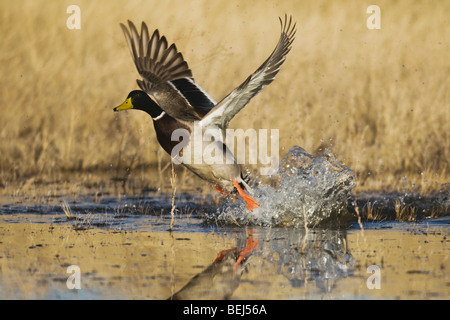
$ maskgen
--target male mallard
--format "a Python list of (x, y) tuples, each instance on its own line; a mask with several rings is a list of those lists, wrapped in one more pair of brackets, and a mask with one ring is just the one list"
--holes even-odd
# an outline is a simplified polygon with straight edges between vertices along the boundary
[[(292, 17), (285, 16), (284, 22), (280, 17), (281, 29), (281, 35), (278, 43), (269, 58), (252, 74), (240, 85), (218, 103), (211, 98), (200, 86), (195, 83), (187, 63), (174, 44), (168, 45), (165, 36), (160, 37), (158, 29), (154, 31), (150, 38), (147, 26), (143, 21), (140, 35), (132, 22), (128, 21), (129, 31), (125, 25), (120, 24), (123, 31), (136, 66), (142, 80), (137, 80), (138, 85), (144, 91), (136, 90), (130, 92), (124, 103), (114, 109), (114, 111), (133, 109), (143, 110), (152, 117), (158, 141), (164, 150), (201, 178), (214, 184), (219, 192), (227, 194), (234, 193), (236, 189), (239, 194), (245, 201), (248, 209), (252, 210), (258, 207), (259, 203), (246, 193), (254, 193), (243, 178), (240, 167), (232, 153), (224, 143), (225, 131), (231, 119), (265, 86), (273, 81), (291, 47), (295, 33), (295, 23), (292, 25)], [(209, 140), (214, 147), (222, 153), (222, 161), (209, 161), (193, 162), (186, 158), (188, 153), (183, 150), (189, 150), (199, 144), (196, 140), (188, 137), (179, 155), (172, 152), (181, 141), (171, 135), (178, 129), (183, 129), (189, 134), (194, 132), (194, 125), (200, 127), (203, 133), (207, 131), (221, 133), (209, 135)], [(202, 151), (207, 147), (212, 147), (202, 145)]]

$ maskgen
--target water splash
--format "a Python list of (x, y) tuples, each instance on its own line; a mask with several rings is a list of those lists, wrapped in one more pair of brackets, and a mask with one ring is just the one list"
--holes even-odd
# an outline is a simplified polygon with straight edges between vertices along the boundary
[(336, 158), (329, 150), (325, 150), (323, 154), (317, 157), (312, 156), (299, 146), (293, 146), (282, 160), (277, 173), (258, 183), (255, 187), (255, 198), (262, 205), (252, 212), (245, 211), (245, 205), (240, 201), (233, 204), (228, 204), (224, 207), (219, 209), (213, 219), (216, 223), (245, 225), (284, 226), (299, 228), (341, 224), (354, 217), (347, 211), (347, 202), (352, 188), (356, 185), (354, 172), (336, 159)]

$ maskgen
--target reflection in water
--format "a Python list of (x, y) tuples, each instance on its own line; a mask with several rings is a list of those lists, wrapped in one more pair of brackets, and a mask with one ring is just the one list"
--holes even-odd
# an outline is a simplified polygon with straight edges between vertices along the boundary
[(353, 265), (353, 259), (347, 245), (346, 232), (337, 230), (318, 230), (277, 230), (273, 231), (271, 236), (272, 240), (268, 242), (268, 253), (267, 260), (277, 264), (277, 272), (283, 275), (293, 287), (301, 287), (307, 282), (315, 282), (316, 287), (320, 288), (324, 292), (330, 292), (336, 281), (347, 276), (351, 270), (349, 266)]
[[(350, 275), (353, 259), (347, 244), (346, 231), (338, 230), (308, 229), (304, 230), (286, 229), (254, 229), (244, 233), (237, 233), (237, 247), (221, 251), (215, 261), (203, 271), (195, 276), (179, 291), (170, 298), (173, 299), (225, 299), (232, 298), (233, 293), (240, 285), (245, 271), (249, 273), (262, 273), (268, 270), (284, 277), (292, 288), (299, 288), (312, 283), (322, 292), (331, 292), (336, 282)], [(256, 259), (257, 255), (263, 259)]]
[(259, 241), (251, 230), (246, 235), (245, 247), (242, 247), (239, 243), (237, 247), (223, 250), (219, 252), (214, 262), (203, 271), (195, 276), (179, 291), (169, 298), (175, 300), (192, 299), (229, 299), (239, 285), (241, 277), (248, 264), (248, 259), (259, 246)]

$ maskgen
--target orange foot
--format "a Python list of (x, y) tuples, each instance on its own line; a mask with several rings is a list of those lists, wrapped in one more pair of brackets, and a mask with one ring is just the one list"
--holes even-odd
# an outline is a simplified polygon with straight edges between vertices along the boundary
[(260, 206), (260, 204), (254, 199), (250, 196), (245, 193), (236, 180), (233, 180), (233, 184), (237, 189), (238, 192), (241, 197), (245, 200), (246, 204), (248, 210), (251, 211)]
[(213, 263), (214, 263), (214, 264), (219, 262), (224, 258), (230, 253), (237, 250), (237, 248), (231, 248), (233, 249), (229, 249), (220, 251)]
[(236, 272), (239, 265), (246, 257), (248, 255), (253, 251), (258, 248), (259, 245), (259, 241), (254, 239), (252, 235), (250, 235), (247, 239), (246, 245), (245, 249), (240, 252), (238, 258), (233, 266), (234, 273), (235, 272)]
[(232, 195), (223, 190), (219, 185), (215, 185), (216, 190), (220, 193), (226, 196), (234, 198), (238, 198), (236, 197), (238, 196)]

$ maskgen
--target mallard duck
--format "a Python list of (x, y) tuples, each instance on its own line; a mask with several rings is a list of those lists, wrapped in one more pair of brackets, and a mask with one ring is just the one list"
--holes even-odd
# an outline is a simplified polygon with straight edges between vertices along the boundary
[[(237, 193), (245, 200), (247, 209), (251, 211), (260, 205), (252, 196), (253, 192), (243, 177), (241, 170), (233, 154), (224, 143), (225, 131), (231, 119), (266, 85), (270, 84), (274, 79), (291, 48), (296, 30), (291, 18), (285, 16), (284, 21), (280, 18), (281, 28), (281, 36), (274, 50), (265, 62), (241, 84), (227, 95), (218, 103), (213, 99), (194, 81), (192, 73), (183, 57), (174, 44), (169, 45), (165, 37), (160, 35), (158, 30), (154, 31), (150, 38), (146, 23), (142, 22), (140, 35), (133, 22), (128, 21), (128, 29), (124, 24), (120, 24), (141, 79), (136, 80), (141, 90), (132, 90), (124, 102), (113, 110), (117, 111), (135, 109), (144, 111), (152, 117), (158, 141), (162, 148), (171, 155), (173, 160), (177, 160), (201, 178), (214, 184), (219, 192), (228, 195)], [(223, 161), (191, 161), (187, 157), (185, 150), (191, 150), (197, 142), (189, 137), (187, 141), (180, 141), (179, 137), (174, 139), (173, 134), (177, 129), (184, 130), (189, 134), (193, 133), (195, 124), (204, 132), (219, 132), (209, 136), (211, 142), (221, 154)], [(184, 142), (184, 148), (177, 154), (172, 153), (181, 142)], [(202, 151), (206, 148), (203, 144)]]

